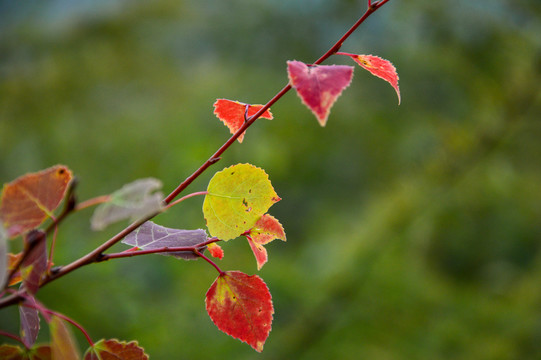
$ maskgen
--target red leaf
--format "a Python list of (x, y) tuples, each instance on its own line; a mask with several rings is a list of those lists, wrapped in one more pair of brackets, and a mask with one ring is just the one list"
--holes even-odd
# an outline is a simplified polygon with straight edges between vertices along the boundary
[(264, 281), (256, 275), (249, 276), (239, 271), (228, 271), (219, 275), (206, 294), (206, 309), (213, 322), (221, 331), (250, 345), (260, 353), (271, 329), (272, 317), (274, 311), (270, 293)]
[(207, 247), (211, 255), (216, 258), (223, 259), (224, 253), (223, 249), (217, 244), (216, 243), (212, 243), (208, 245), (207, 246)]
[(69, 183), (72, 178), (72, 172), (65, 166), (58, 165), (42, 171), (25, 175), (4, 186), (2, 192), (2, 197), (0, 205), (0, 217), (8, 233), (9, 237), (14, 237), (34, 228), (41, 224), (47, 217), (51, 217), (53, 212), (58, 206), (62, 200)]
[(297, 92), (303, 103), (311, 110), (318, 120), (321, 126), (325, 126), (332, 106), (345, 88), (350, 84), (353, 74), (353, 67), (341, 65), (329, 65), (309, 66), (302, 62), (298, 61), (288, 61), (288, 74), (290, 82)]
[(286, 238), (284, 230), (282, 226), (276, 218), (268, 214), (265, 214), (259, 219), (251, 230), (247, 239), (256, 259), (258, 269), (259, 271), (268, 259), (267, 250), (262, 246), (276, 239), (280, 239), (286, 241)]
[(400, 105), (401, 99), (400, 92), (398, 84), (399, 77), (397, 73), (395, 68), (390, 61), (381, 58), (376, 56), (370, 55), (366, 55), (346, 54), (349, 56), (362, 67), (367, 70), (374, 75), (390, 83), (396, 91)]
[(148, 360), (149, 356), (144, 353), (144, 349), (138, 346), (138, 343), (134, 341), (128, 343), (120, 341), (116, 339), (104, 340), (103, 338), (87, 351), (84, 357), (84, 360)]
[[(235, 134), (243, 125), (245, 121), (245, 114), (249, 117), (257, 113), (264, 105), (250, 105), (235, 101), (224, 99), (218, 99), (214, 104), (214, 113), (230, 130), (231, 134)], [(260, 117), (272, 120), (273, 116), (270, 110), (266, 110)], [(237, 138), (240, 143), (242, 143), (245, 132), (244, 132)], [(248, 111), (246, 114), (246, 106), (249, 106)]]
[(41, 345), (31, 349), (29, 355), (29, 360), (51, 360), (52, 358), (51, 349), (49, 345)]

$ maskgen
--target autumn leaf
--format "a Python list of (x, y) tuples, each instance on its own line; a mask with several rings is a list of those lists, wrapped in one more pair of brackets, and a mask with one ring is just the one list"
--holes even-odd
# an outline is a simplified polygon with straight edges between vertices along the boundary
[[(207, 235), (205, 231), (201, 229), (193, 230), (184, 230), (167, 228), (156, 224), (148, 220), (138, 228), (123, 239), (122, 243), (136, 247), (145, 250), (150, 250), (163, 248), (184, 247), (193, 246), (207, 241)], [(180, 251), (178, 252), (168, 252), (158, 253), (161, 255), (172, 256), (186, 260), (198, 259), (199, 257), (191, 251)], [(206, 249), (203, 246), (201, 250)]]
[[(8, 253), (8, 265), (7, 269), (10, 273), (15, 267), (17, 263), (18, 264), (23, 254), (24, 253), (20, 252), (16, 254)], [(20, 271), (16, 271), (9, 281), (8, 286), (11, 286), (18, 283), (22, 281), (22, 277), (21, 276)]]
[(98, 205), (91, 219), (91, 226), (93, 230), (102, 230), (110, 224), (121, 220), (128, 219), (136, 220), (150, 214), (161, 211), (163, 204), (162, 205), (163, 194), (157, 190), (162, 187), (161, 181), (153, 178), (140, 179), (125, 185), (120, 189), (111, 194), (111, 201)]
[(56, 316), (52, 316), (49, 323), (51, 338), (51, 350), (53, 359), (64, 359), (75, 360), (80, 359), (80, 355), (71, 332), (62, 319)]
[(40, 345), (30, 349), (28, 356), (28, 360), (54, 360), (56, 359), (52, 359), (51, 349), (49, 345)]
[(212, 243), (207, 246), (207, 247), (211, 255), (216, 258), (223, 259), (224, 253), (223, 249), (217, 244), (216, 243)]
[(0, 206), (0, 219), (7, 230), (8, 236), (11, 238), (15, 237), (38, 226), (46, 219), (53, 216), (53, 212), (58, 206), (64, 197), (67, 188), (72, 178), (72, 172), (66, 167), (61, 165), (57, 165), (39, 172), (27, 174), (18, 178), (10, 183), (4, 185), (2, 192)]
[(88, 349), (84, 356), (84, 360), (147, 360), (150, 358), (144, 353), (144, 349), (140, 347), (136, 341), (133, 341), (128, 343), (114, 339), (106, 340), (102, 339), (94, 344), (94, 346)]
[(353, 75), (353, 67), (341, 65), (327, 65), (309, 66), (302, 62), (298, 61), (288, 61), (288, 74), (291, 86), (296, 90), (303, 103), (311, 110), (318, 120), (321, 126), (325, 126), (330, 112), (331, 108), (344, 89), (348, 87), (351, 82)]
[(0, 359), (5, 360), (22, 360), (26, 359), (26, 357), (24, 351), (21, 347), (15, 345), (3, 344), (1, 345), (0, 346)]
[(28, 253), (20, 265), (20, 273), (23, 283), (28, 291), (31, 293), (36, 293), (40, 285), (42, 276), (45, 272), (47, 268), (47, 258), (46, 233), (41, 230), (33, 230), (25, 236), (25, 251)]
[(19, 305), (20, 320), (21, 326), (21, 337), (26, 347), (29, 348), (33, 346), (37, 338), (39, 332), (40, 326), (40, 322), (39, 313), (37, 309), (32, 306), (36, 304), (34, 297), (27, 297), (24, 302)]
[(211, 319), (218, 328), (225, 333), (248, 344), (260, 353), (271, 330), (272, 316), (274, 311), (270, 293), (264, 281), (256, 275), (249, 276), (239, 271), (228, 271), (219, 275), (206, 294), (206, 309)]
[(396, 71), (396, 69), (390, 61), (384, 59), (377, 56), (369, 55), (362, 55), (343, 53), (338, 54), (346, 55), (350, 57), (357, 63), (362, 67), (374, 75), (388, 82), (395, 90), (397, 94), (398, 98), (398, 102), (400, 105), (401, 99), (400, 91), (398, 84), (399, 77)]
[(286, 238), (284, 230), (282, 226), (276, 218), (268, 214), (265, 214), (259, 219), (246, 237), (256, 259), (258, 270), (267, 262), (268, 258), (267, 252), (263, 245), (267, 244), (275, 239), (280, 239), (286, 242)]
[(257, 220), (275, 203), (280, 200), (264, 170), (249, 164), (237, 164), (216, 173), (209, 183), (203, 206), (203, 211), (210, 234), (222, 240), (226, 241), (237, 237), (254, 226)]
[[(245, 120), (245, 115), (248, 117), (255, 115), (264, 105), (252, 105), (241, 103), (241, 102), (224, 99), (218, 99), (214, 104), (214, 113), (230, 130), (231, 134), (235, 134), (244, 124)], [(272, 120), (273, 116), (270, 110), (266, 110), (260, 117)], [(244, 132), (236, 139), (241, 143), (242, 143), (245, 132)], [(246, 113), (246, 107), (248, 107), (248, 111)]]

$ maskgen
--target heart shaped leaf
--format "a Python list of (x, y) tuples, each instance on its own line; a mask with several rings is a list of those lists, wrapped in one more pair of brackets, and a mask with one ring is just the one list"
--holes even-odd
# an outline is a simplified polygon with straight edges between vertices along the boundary
[(331, 108), (344, 89), (348, 87), (351, 82), (353, 75), (353, 67), (341, 65), (327, 65), (309, 66), (302, 62), (298, 61), (288, 61), (288, 74), (291, 86), (296, 90), (303, 103), (311, 110), (318, 120), (321, 126), (325, 126), (330, 112)]
[(249, 276), (239, 271), (228, 271), (219, 275), (206, 294), (206, 309), (211, 319), (218, 328), (225, 333), (246, 343), (253, 347), (256, 351), (261, 352), (264, 344), (271, 330), (274, 311), (270, 293), (264, 281), (256, 275)]

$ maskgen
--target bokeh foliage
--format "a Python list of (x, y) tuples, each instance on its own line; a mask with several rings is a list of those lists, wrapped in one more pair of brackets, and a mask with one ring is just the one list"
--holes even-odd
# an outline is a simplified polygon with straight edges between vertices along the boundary
[[(292, 92), (272, 108), (275, 120), (258, 122), (248, 131), (242, 145), (237, 144), (188, 191), (204, 190), (212, 173), (237, 162), (248, 162), (265, 169), (282, 201), (273, 207), (273, 214), (283, 223), (289, 242), (268, 245), (269, 261), (260, 273), (271, 289), (276, 311), (273, 329), (262, 354), (256, 355), (251, 348), (218, 332), (204, 311), (204, 294), (216, 276), (214, 269), (200, 261), (187, 263), (158, 256), (123, 260), (88, 266), (44, 288), (39, 295), (44, 303), (84, 324), (95, 339), (115, 337), (125, 340), (137, 339), (154, 359), (262, 358), (271, 359), (535, 359), (541, 357), (541, 116), (541, 6), (537, 0), (438, 1), (392, 1), (372, 16), (341, 50), (378, 55), (393, 61), (401, 77), (402, 105), (397, 108), (395, 94), (389, 85), (357, 69), (353, 82), (334, 107), (324, 130)], [(27, 3), (0, 1), (0, 182), (7, 182), (22, 174), (60, 163), (68, 165), (80, 179), (80, 199), (108, 193), (137, 178), (155, 176), (165, 183), (165, 193), (195, 169), (228, 137), (228, 130), (211, 113), (215, 98), (228, 98), (250, 103), (264, 103), (287, 82), (285, 60), (313, 61), (337, 39), (364, 9), (364, 2), (350, 1), (276, 0), (234, 1), (182, 0), (100, 2), (59, 0)], [(62, 264), (88, 251), (122, 227), (95, 234), (89, 230), (87, 211), (68, 219), (59, 230), (57, 264)], [(202, 227), (201, 199), (193, 198), (156, 219), (161, 225), (187, 229)], [(231, 241), (224, 245), (226, 255), (220, 266), (255, 274), (256, 264), (245, 241)], [(1, 310), (0, 326), (15, 332), (19, 323), (15, 308)], [(347, 59), (331, 58), (336, 63), (347, 63)]]

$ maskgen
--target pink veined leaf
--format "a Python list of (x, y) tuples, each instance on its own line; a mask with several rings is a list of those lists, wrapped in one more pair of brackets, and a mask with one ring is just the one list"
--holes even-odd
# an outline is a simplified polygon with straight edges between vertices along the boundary
[(303, 103), (311, 110), (318, 120), (321, 126), (325, 126), (330, 112), (331, 108), (344, 89), (348, 87), (351, 82), (353, 75), (353, 67), (342, 65), (323, 65), (311, 66), (299, 61), (288, 61), (288, 74), (291, 86), (296, 90)]
[(401, 97), (399, 88), (398, 83), (399, 77), (397, 73), (396, 69), (390, 61), (384, 59), (377, 56), (369, 55), (361, 55), (342, 53), (345, 55), (349, 56), (357, 63), (362, 67), (374, 75), (388, 82), (395, 90), (397, 94), (399, 105), (401, 101)]
[(271, 295), (264, 281), (256, 275), (250, 276), (238, 271), (228, 271), (219, 275), (206, 294), (206, 309), (212, 321), (223, 332), (248, 344), (257, 351), (261, 352), (264, 344), (271, 330), (272, 316), (274, 312)]
[[(231, 134), (235, 134), (244, 124), (245, 120), (245, 116), (249, 117), (256, 114), (264, 105), (251, 105), (235, 101), (224, 99), (218, 99), (214, 104), (214, 113), (230, 130)], [(260, 117), (272, 120), (273, 116), (270, 110), (266, 110)], [(241, 143), (242, 143), (245, 132), (244, 132), (236, 139)], [(246, 113), (246, 108), (248, 105), (248, 110)]]
[(34, 307), (30, 306), (25, 306), (25, 303), (29, 305), (35, 305), (35, 299), (32, 297), (28, 297), (23, 303), (19, 305), (20, 320), (21, 326), (21, 337), (26, 347), (29, 348), (33, 346), (37, 338), (39, 332), (40, 326), (40, 321), (39, 314), (38, 310)]
[[(196, 245), (207, 241), (207, 235), (205, 231), (201, 229), (193, 230), (184, 230), (168, 228), (158, 225), (148, 220), (138, 228), (123, 239), (122, 243), (145, 250), (150, 250), (163, 248), (182, 247), (187, 247)], [(180, 251), (178, 252), (170, 252), (158, 253), (161, 255), (172, 256), (186, 260), (192, 260), (200, 258), (191, 251)], [(202, 252), (206, 247), (201, 248)]]

